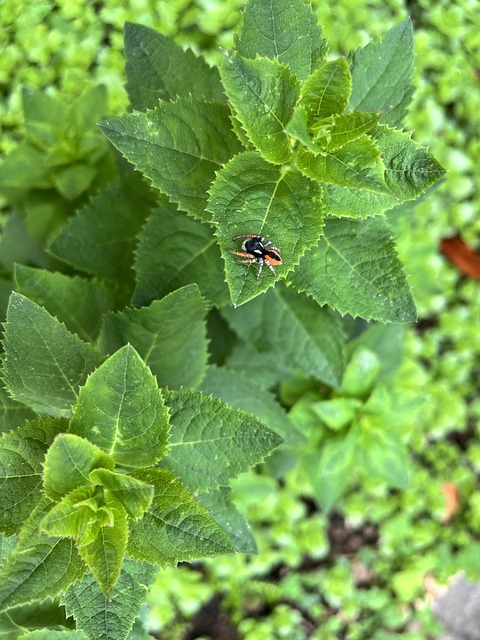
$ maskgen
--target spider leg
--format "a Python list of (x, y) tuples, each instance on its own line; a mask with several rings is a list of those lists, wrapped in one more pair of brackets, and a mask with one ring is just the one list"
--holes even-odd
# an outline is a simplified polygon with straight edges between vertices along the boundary
[[(235, 263), (238, 264), (245, 264), (247, 265), (257, 263), (258, 261), (257, 259), (250, 257), (246, 257), (243, 259), (239, 260), (235, 260)], [(240, 256), (243, 254), (239, 254)]]
[(255, 258), (252, 257), (251, 254), (245, 252), (229, 250), (228, 252), (231, 254), (242, 257), (250, 259), (254, 262), (255, 260), (256, 262)]
[(242, 238), (254, 238), (256, 237), (261, 238), (262, 243), (264, 239), (259, 235), (261, 234), (243, 234), (233, 238), (233, 240), (236, 240)]
[(265, 261), (267, 265), (272, 272), (275, 277), (276, 277), (276, 273), (274, 267), (267, 261)]
[(257, 280), (259, 280), (262, 272), (263, 266), (265, 262), (266, 261), (262, 259), (259, 263), (259, 268), (257, 276)]

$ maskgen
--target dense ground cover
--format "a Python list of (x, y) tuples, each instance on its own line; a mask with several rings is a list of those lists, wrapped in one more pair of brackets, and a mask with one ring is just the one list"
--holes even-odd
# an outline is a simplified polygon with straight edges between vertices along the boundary
[[(357, 477), (329, 515), (318, 509), (315, 496), (302, 468), (297, 466), (278, 482), (278, 468), (284, 469), (285, 461), (272, 462), (255, 475), (242, 476), (234, 485), (236, 503), (252, 523), (260, 555), (219, 558), (192, 566), (166, 570), (159, 575), (144, 615), (147, 624), (159, 637), (282, 638), (435, 638), (438, 631), (425, 595), (425, 577), (432, 576), (441, 583), (463, 568), (474, 579), (480, 572), (477, 536), (480, 518), (476, 479), (480, 462), (478, 442), (478, 284), (448, 262), (439, 249), (443, 238), (459, 235), (474, 248), (478, 245), (479, 117), (478, 64), (480, 46), (477, 2), (364, 3), (346, 1), (318, 7), (318, 17), (334, 50), (341, 54), (356, 48), (411, 15), (414, 23), (416, 50), (416, 94), (407, 125), (448, 171), (443, 183), (419, 202), (390, 217), (419, 309), (419, 323), (407, 326), (389, 325), (370, 330), (368, 344), (378, 355), (375, 382), (388, 390), (387, 420), (401, 427), (411, 460), (411, 484), (408, 490), (391, 490), (378, 480)], [(123, 84), (122, 25), (125, 19), (150, 25), (215, 58), (217, 45), (230, 45), (240, 3), (113, 3), (44, 3), (37, 9), (6, 1), (1, 19), (5, 22), (2, 67), (2, 152), (12, 151), (22, 136), (20, 86), (31, 85), (67, 101), (78, 95), (81, 84), (106, 83), (105, 114), (119, 114), (127, 104)], [(8, 226), (9, 203), (24, 194), (5, 194), (4, 231), (0, 254), (5, 273), (4, 291), (8, 293), (8, 272), (13, 261), (29, 263), (30, 256), (10, 252), (16, 229)], [(313, 417), (296, 402), (306, 389), (289, 380), (279, 390), (280, 398), (300, 426)], [(446, 512), (444, 483), (460, 496), (456, 513)], [(66, 201), (82, 203), (83, 192), (68, 192), (68, 182), (61, 182)], [(94, 183), (85, 179), (85, 195)]]

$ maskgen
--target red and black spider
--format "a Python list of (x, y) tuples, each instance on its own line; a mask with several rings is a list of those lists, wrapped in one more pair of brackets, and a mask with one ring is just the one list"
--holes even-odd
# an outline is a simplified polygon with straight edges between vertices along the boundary
[(278, 247), (272, 245), (271, 241), (265, 242), (265, 238), (256, 234), (244, 234), (233, 238), (233, 240), (244, 239), (241, 247), (241, 251), (229, 251), (229, 252), (244, 259), (235, 261), (239, 264), (245, 264), (247, 265), (255, 263), (259, 265), (257, 280), (259, 279), (264, 265), (267, 265), (275, 277), (276, 275), (274, 267), (282, 264), (282, 259)]

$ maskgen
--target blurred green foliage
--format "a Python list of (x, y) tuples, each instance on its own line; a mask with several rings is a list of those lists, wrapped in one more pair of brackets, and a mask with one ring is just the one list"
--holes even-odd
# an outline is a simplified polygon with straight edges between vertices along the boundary
[(0, 40), (0, 123), (2, 134), (0, 146), (0, 153), (11, 150), (18, 140), (23, 120), (21, 104), (21, 88), (25, 86), (36, 87), (54, 95), (59, 94), (67, 102), (80, 94), (85, 87), (95, 83), (107, 86), (108, 102), (107, 113), (111, 115), (124, 111), (129, 104), (124, 86), (123, 26), (128, 20), (152, 27), (163, 33), (175, 36), (178, 42), (205, 52), (216, 51), (219, 46), (231, 47), (233, 41), (232, 28), (239, 22), (242, 0), (201, 0), (197, 2), (190, 0), (109, 0), (105, 2), (92, 3), (87, 0), (46, 0), (34, 5), (24, 0), (3, 0), (2, 5)]

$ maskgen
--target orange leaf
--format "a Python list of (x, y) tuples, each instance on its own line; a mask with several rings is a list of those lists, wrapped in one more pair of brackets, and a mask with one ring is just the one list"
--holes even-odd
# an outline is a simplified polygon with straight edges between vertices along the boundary
[(446, 482), (442, 484), (442, 491), (445, 498), (445, 510), (442, 517), (442, 523), (448, 523), (458, 510), (460, 503), (460, 498), (458, 488), (454, 483), (450, 482)]
[(449, 261), (460, 271), (465, 275), (474, 279), (480, 279), (480, 256), (473, 251), (459, 236), (448, 238), (442, 239), (440, 246), (442, 252)]

